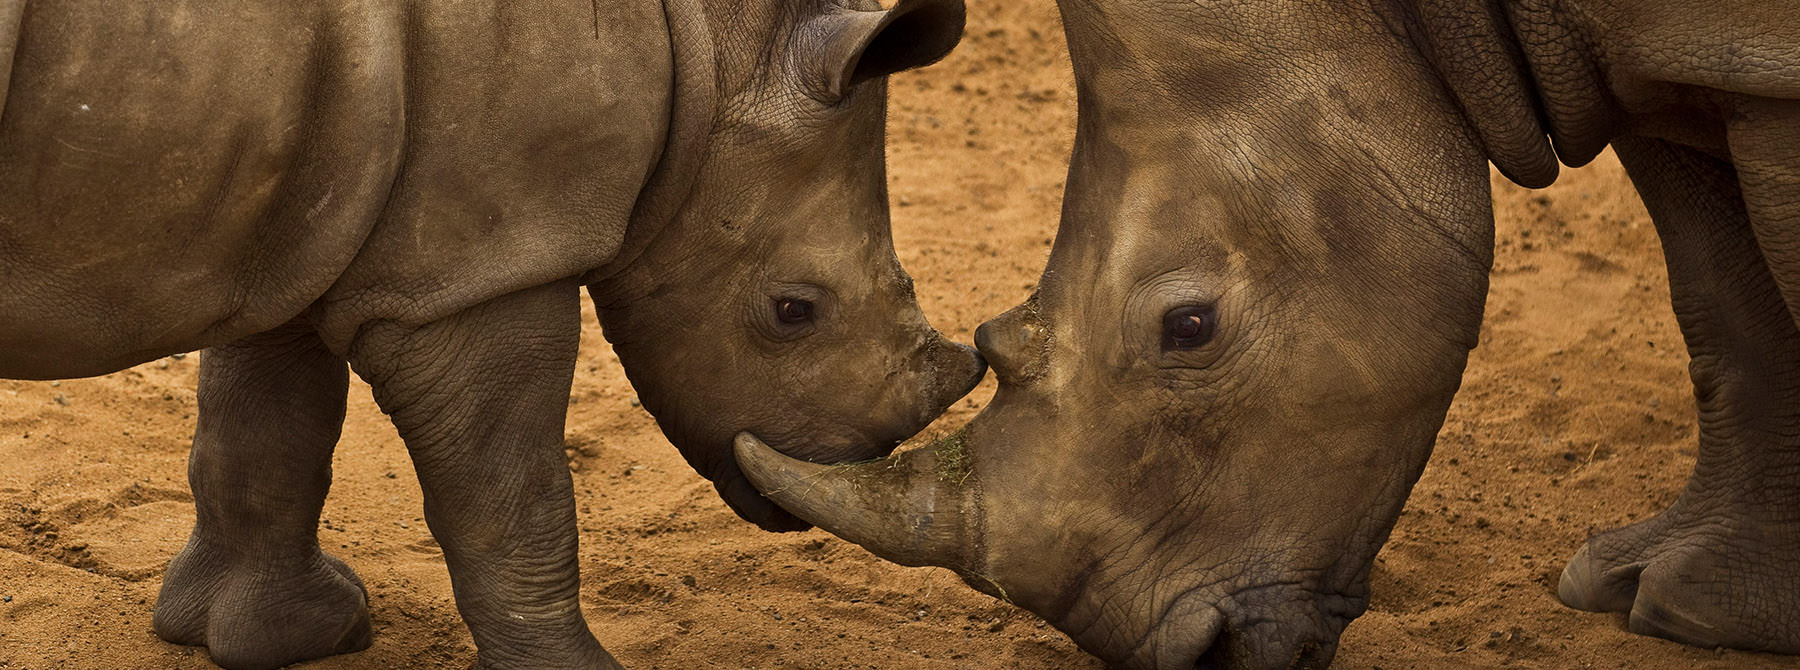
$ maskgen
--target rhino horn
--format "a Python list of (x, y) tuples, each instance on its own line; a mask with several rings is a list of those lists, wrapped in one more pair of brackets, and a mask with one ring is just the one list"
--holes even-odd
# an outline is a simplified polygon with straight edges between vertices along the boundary
[(959, 569), (975, 545), (973, 496), (967, 494), (973, 484), (959, 434), (939, 441), (938, 446), (900, 452), (886, 459), (853, 464), (823, 465), (795, 459), (780, 453), (746, 432), (735, 437), (735, 453), (743, 473), (763, 494), (798, 517), (893, 562), (909, 566), (933, 565)]

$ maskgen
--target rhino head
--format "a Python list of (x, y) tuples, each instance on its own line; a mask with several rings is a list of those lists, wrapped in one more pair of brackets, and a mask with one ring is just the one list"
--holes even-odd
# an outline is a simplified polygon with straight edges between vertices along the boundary
[[(740, 516), (772, 530), (806, 527), (762, 497), (744, 480), (730, 451), (733, 434), (749, 429), (799, 458), (820, 461), (861, 460), (886, 454), (977, 384), (986, 367), (972, 348), (949, 341), (927, 323), (892, 247), (884, 169), (885, 75), (941, 59), (959, 40), (965, 16), (961, 0), (904, 0), (884, 11), (874, 2), (716, 2), (675, 22), (679, 78), (673, 143), (661, 172), (692, 176), (690, 182), (651, 193), (616, 265), (589, 286), (605, 331), (637, 393), (670, 440)], [(719, 48), (710, 54), (694, 52), (715, 41)], [(695, 25), (695, 13), (706, 15), (711, 25)]]
[(1110, 665), (1132, 669), (1327, 667), (1343, 627), (1367, 608), (1369, 570), (1426, 460), (1477, 335), (1491, 258), (1492, 223), (1485, 159), (1447, 92), (1396, 31), (1360, 3), (1311, 3), (1305, 12), (1280, 10), (1270, 3), (1159, 3), (1122, 0), (1066, 0), (1062, 5), (1078, 86), (1079, 122), (1059, 232), (1046, 270), (1032, 298), (979, 328), (975, 339), (1001, 384), (992, 402), (959, 435), (873, 463), (829, 468), (785, 459), (744, 435), (736, 446), (752, 482), (799, 516), (897, 563), (950, 567), (974, 587), (1038, 613)]

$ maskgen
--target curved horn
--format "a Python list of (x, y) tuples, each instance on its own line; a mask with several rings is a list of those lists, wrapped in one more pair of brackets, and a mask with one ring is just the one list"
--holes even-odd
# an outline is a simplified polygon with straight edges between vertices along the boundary
[(972, 497), (966, 493), (973, 484), (960, 432), (940, 440), (935, 448), (912, 449), (882, 460), (843, 465), (822, 465), (798, 460), (779, 453), (748, 433), (739, 433), (733, 446), (741, 469), (754, 486), (767, 497), (800, 518), (895, 563), (911, 566), (933, 565), (958, 569), (974, 548)]

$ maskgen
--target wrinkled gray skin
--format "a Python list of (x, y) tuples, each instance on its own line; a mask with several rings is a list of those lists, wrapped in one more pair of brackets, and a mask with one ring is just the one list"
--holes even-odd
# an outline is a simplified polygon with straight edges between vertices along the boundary
[(98, 374), (203, 346), (198, 427), (190, 467), (198, 524), (166, 574), (153, 625), (164, 640), (205, 646), (225, 668), (270, 668), (369, 645), (367, 597), (355, 574), (317, 546), (316, 529), (344, 412), (348, 368), (367, 380), (409, 447), (423, 487), (427, 519), (448, 560), (457, 600), (486, 668), (616, 668), (580, 615), (572, 484), (560, 450), (579, 332), (579, 289), (586, 284), (630, 377), (673, 441), (742, 516), (772, 529), (801, 526), (745, 484), (730, 454), (733, 433), (818, 436), (793, 452), (817, 460), (882, 456), (976, 383), (984, 368), (971, 349), (949, 343), (924, 321), (890, 245), (883, 172), (884, 75), (941, 58), (961, 36), (961, 0), (904, 0), (887, 12), (870, 0), (484, 2), (335, 1), (267, 4), (0, 1), (0, 377), (40, 379)]
[(1699, 463), (1679, 501), (1654, 519), (1594, 536), (1571, 560), (1558, 592), (1574, 608), (1625, 613), (1631, 630), (1699, 645), (1800, 653), (1800, 577), (1791, 569), (1800, 549), (1800, 99), (1800, 5), (1746, 0), (1698, 4), (1658, 0), (1198, 2), (1062, 0), (1079, 91), (1079, 123), (1061, 229), (1036, 296), (978, 330), (977, 341), (1001, 383), (996, 398), (959, 437), (873, 465), (841, 468), (800, 465), (743, 436), (737, 450), (752, 481), (798, 515), (900, 563), (950, 566), (973, 585), (1039, 613), (1109, 664), (1125, 668), (1299, 668), (1328, 666), (1342, 628), (1367, 607), (1369, 570), (1430, 450), (1479, 329), (1493, 240), (1486, 161), (1527, 186), (1550, 184), (1561, 162), (1578, 166), (1612, 143), (1658, 225), (1700, 408)]

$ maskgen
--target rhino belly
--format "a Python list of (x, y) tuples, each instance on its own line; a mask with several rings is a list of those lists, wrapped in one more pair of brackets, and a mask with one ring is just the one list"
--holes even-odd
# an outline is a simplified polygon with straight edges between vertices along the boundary
[(150, 3), (73, 0), (30, 4), (19, 21), (0, 129), (0, 377), (47, 378), (101, 374), (162, 355), (224, 342), (289, 321), (324, 293), (354, 258), (378, 215), (400, 160), (403, 40), (394, 12), (353, 3), (223, 3), (179, 0)]

